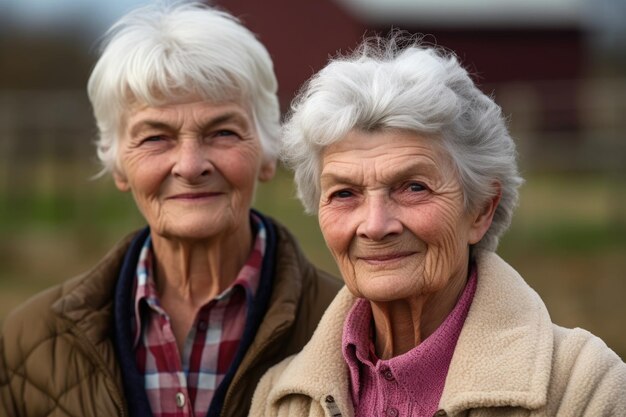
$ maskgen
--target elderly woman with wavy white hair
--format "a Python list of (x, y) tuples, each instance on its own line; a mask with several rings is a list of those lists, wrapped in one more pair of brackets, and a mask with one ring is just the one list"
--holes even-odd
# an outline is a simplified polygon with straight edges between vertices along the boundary
[(253, 399), (252, 416), (571, 416), (626, 416), (626, 364), (600, 340), (582, 329), (565, 329), (553, 324), (540, 298), (513, 269), (495, 253), (499, 239), (510, 224), (522, 181), (516, 166), (516, 150), (499, 107), (477, 88), (452, 54), (416, 43), (414, 39), (396, 39), (367, 41), (352, 55), (335, 59), (311, 79), (294, 103), (284, 131), (285, 160), (293, 167), (299, 195), (309, 213), (317, 213), (321, 230), (346, 284), (326, 312), (312, 338), (302, 352), (271, 369), (261, 381)]
[(231, 15), (206, 5), (178, 2), (170, 6), (162, 2), (129, 12), (105, 35), (103, 51), (90, 77), (88, 91), (99, 130), (98, 155), (120, 191), (131, 193), (148, 226), (119, 242), (92, 270), (34, 298), (4, 320), (0, 342), (0, 416), (68, 416), (81, 417), (128, 416), (246, 416), (257, 381), (270, 366), (299, 351), (309, 339), (320, 318), (341, 285), (339, 281), (316, 269), (304, 256), (291, 234), (274, 220), (250, 208), (258, 181), (269, 181), (274, 174), (280, 127), (276, 80), (269, 54), (257, 38)]

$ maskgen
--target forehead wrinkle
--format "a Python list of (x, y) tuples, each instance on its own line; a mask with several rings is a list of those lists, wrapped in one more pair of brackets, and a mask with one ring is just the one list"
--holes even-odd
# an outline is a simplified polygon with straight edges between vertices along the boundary
[(232, 123), (242, 128), (248, 129), (250, 127), (249, 118), (239, 112), (229, 112), (211, 119), (207, 121), (203, 121), (200, 117), (198, 124), (204, 128), (209, 128), (223, 124)]

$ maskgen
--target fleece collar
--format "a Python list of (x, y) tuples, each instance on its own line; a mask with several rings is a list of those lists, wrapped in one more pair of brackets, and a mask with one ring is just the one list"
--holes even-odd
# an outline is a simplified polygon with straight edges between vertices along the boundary
[(493, 252), (480, 252), (477, 257), (479, 275), (475, 297), (459, 339), (450, 367), (440, 405), (451, 416), (463, 410), (481, 407), (516, 406), (528, 409), (538, 409), (546, 404), (553, 348), (553, 334), (551, 320), (544, 304), (535, 291), (530, 288), (516, 271)]
[(293, 394), (302, 394), (322, 404), (327, 404), (330, 395), (342, 413), (342, 417), (352, 417), (354, 413), (349, 391), (348, 368), (343, 358), (342, 345), (343, 321), (356, 300), (344, 285), (324, 314), (318, 326), (311, 339), (299, 354), (295, 356), (273, 386), (268, 399), (269, 403), (276, 407), (283, 397)]
[[(523, 280), (516, 271), (493, 252), (480, 251), (476, 254), (478, 277), (476, 292), (452, 359), (440, 405), (451, 416), (472, 408), (503, 406), (516, 406), (529, 409), (536, 409), (546, 404), (553, 346), (553, 337), (551, 320), (541, 299)], [(354, 414), (349, 392), (348, 370), (341, 352), (343, 321), (356, 300), (344, 286), (327, 310), (311, 340), (280, 375), (269, 395), (269, 402), (275, 407), (286, 395), (299, 394), (307, 396), (323, 405), (330, 394), (345, 417)]]

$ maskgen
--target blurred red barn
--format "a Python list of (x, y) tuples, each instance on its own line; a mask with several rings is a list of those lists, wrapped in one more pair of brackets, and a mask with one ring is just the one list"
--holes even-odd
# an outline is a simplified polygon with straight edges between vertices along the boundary
[(279, 82), (281, 106), (284, 111), (302, 83), (318, 70), (339, 50), (347, 51), (355, 47), (366, 33), (386, 34), (393, 27), (416, 33), (431, 35), (427, 40), (454, 50), (478, 83), (488, 92), (505, 83), (522, 83), (536, 99), (537, 127), (541, 130), (558, 130), (577, 131), (579, 122), (578, 110), (574, 104), (578, 96), (579, 80), (584, 77), (587, 61), (583, 30), (571, 14), (533, 17), (533, 12), (518, 13), (510, 12), (498, 20), (497, 16), (479, 18), (476, 12), (464, 15), (458, 10), (447, 14), (445, 19), (440, 19), (434, 14), (411, 12), (403, 14), (398, 10), (382, 13), (353, 4), (348, 0), (222, 0), (217, 3), (239, 17), (265, 44), (273, 57)]

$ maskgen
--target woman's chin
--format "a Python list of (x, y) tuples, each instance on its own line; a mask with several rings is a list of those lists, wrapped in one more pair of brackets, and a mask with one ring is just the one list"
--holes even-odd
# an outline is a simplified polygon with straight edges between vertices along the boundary
[(238, 233), (241, 225), (249, 225), (247, 214), (243, 215), (235, 216), (229, 210), (221, 210), (209, 212), (206, 210), (195, 210), (178, 213), (166, 213), (166, 215), (149, 223), (152, 231), (157, 234), (165, 238), (179, 240), (213, 240), (221, 236), (228, 237)]
[(211, 240), (218, 239), (222, 236), (227, 236), (230, 234), (229, 229), (222, 224), (218, 224), (218, 225), (204, 221), (205, 222), (181, 222), (175, 225), (171, 225), (167, 227), (160, 227), (152, 228), (153, 232), (167, 239), (186, 241)]
[(396, 282), (371, 282), (361, 286), (358, 289), (358, 296), (373, 302), (391, 302), (416, 297), (418, 294), (418, 290), (413, 283), (406, 283), (410, 285), (400, 285)]

